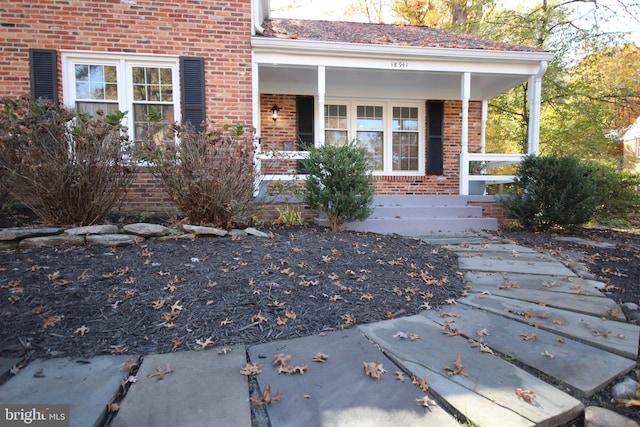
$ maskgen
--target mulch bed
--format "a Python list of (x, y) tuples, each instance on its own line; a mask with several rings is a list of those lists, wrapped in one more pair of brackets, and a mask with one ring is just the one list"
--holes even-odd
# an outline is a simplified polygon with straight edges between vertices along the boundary
[(0, 253), (0, 356), (89, 356), (112, 353), (149, 354), (239, 344), (247, 345), (297, 337), (395, 317), (415, 314), (428, 307), (436, 308), (459, 296), (463, 290), (461, 277), (456, 275), (456, 256), (417, 240), (363, 233), (331, 233), (323, 229), (310, 226), (305, 228), (276, 228), (268, 230), (274, 237), (199, 238), (194, 241), (166, 241), (150, 240), (141, 245), (111, 249), (97, 246), (67, 246), (47, 249), (11, 250)]
[[(429, 307), (435, 309), (451, 303), (465, 292), (454, 254), (420, 241), (392, 236), (348, 232), (330, 233), (325, 229), (310, 226), (297, 228), (266, 228), (273, 238), (200, 238), (194, 241), (148, 241), (141, 245), (114, 249), (90, 246), (0, 252), (0, 357), (89, 356), (103, 354), (124, 353), (141, 355), (240, 344), (248, 345), (303, 336), (401, 316), (413, 315)], [(520, 244), (554, 254), (564, 260), (569, 252), (577, 254), (597, 279), (607, 284), (607, 295), (618, 302), (640, 303), (640, 234), (621, 231), (588, 228), (537, 233), (522, 230), (498, 233)], [(609, 387), (583, 403), (609, 408), (640, 422), (640, 411), (613, 403)], [(559, 237), (579, 237), (597, 242), (614, 242), (616, 247), (606, 248), (570, 241), (555, 240)], [(0, 215), (0, 227), (32, 224), (32, 218), (8, 217)], [(635, 369), (630, 376), (640, 375)]]

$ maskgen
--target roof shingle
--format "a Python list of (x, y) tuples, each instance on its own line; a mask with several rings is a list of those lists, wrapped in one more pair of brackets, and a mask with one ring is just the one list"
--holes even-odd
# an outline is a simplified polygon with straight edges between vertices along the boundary
[(308, 40), (351, 43), (444, 48), (528, 52), (542, 52), (538, 49), (485, 39), (470, 35), (441, 30), (423, 26), (380, 24), (334, 21), (322, 21), (273, 18), (264, 22), (264, 36), (271, 38)]

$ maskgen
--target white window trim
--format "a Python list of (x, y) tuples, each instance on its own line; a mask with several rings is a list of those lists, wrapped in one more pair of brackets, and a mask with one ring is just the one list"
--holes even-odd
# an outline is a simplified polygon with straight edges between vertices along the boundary
[(172, 55), (161, 55), (114, 53), (79, 51), (61, 51), (63, 99), (63, 104), (71, 109), (76, 107), (75, 64), (106, 65), (115, 66), (118, 80), (118, 110), (128, 112), (122, 121), (122, 125), (130, 129), (129, 136), (133, 138), (132, 132), (133, 96), (133, 86), (131, 80), (131, 68), (135, 66), (148, 67), (166, 67), (172, 69), (174, 118), (177, 123), (181, 123), (181, 94), (179, 70), (179, 57)]
[[(402, 100), (387, 99), (383, 100), (371, 98), (346, 99), (342, 98), (327, 98), (324, 105), (333, 105), (338, 104), (347, 106), (348, 133), (348, 141), (355, 140), (357, 133), (357, 105), (378, 106), (383, 106), (383, 124), (384, 140), (383, 144), (384, 160), (384, 169), (381, 171), (372, 171), (372, 176), (392, 176), (421, 177), (425, 175), (426, 163), (425, 107), (424, 102), (409, 102)], [(393, 107), (409, 107), (418, 109), (418, 131), (419, 139), (418, 154), (419, 158), (417, 171), (395, 171), (392, 169), (393, 165), (392, 153), (393, 149), (392, 143)], [(324, 135), (322, 135), (322, 140), (324, 140)]]

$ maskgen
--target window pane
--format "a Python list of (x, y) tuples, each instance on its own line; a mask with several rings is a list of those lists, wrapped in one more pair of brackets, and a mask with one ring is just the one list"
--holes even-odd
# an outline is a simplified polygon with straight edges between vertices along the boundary
[(357, 139), (360, 144), (366, 148), (368, 157), (368, 161), (371, 169), (376, 171), (383, 170), (384, 165), (383, 146), (383, 132), (357, 132)]
[(377, 131), (382, 131), (383, 127), (383, 112), (381, 106), (357, 106), (357, 129), (360, 131), (372, 130)]
[(146, 68), (146, 79), (147, 79), (146, 83), (156, 85), (160, 83), (159, 74), (159, 69), (155, 68)]
[(115, 103), (86, 102), (85, 102), (76, 102), (76, 108), (79, 112), (83, 113), (87, 113), (95, 117), (99, 109), (106, 114), (112, 113), (118, 110), (118, 105)]
[(134, 137), (136, 141), (143, 140), (151, 140), (158, 144), (163, 141), (168, 142), (173, 140), (174, 136), (171, 125), (175, 120), (173, 105), (153, 104), (134, 104), (134, 112), (133, 116), (134, 128)]
[(393, 132), (392, 162), (394, 171), (417, 171), (419, 167), (418, 148), (418, 133), (410, 132)]
[(332, 145), (344, 145), (347, 141), (347, 131), (328, 130), (330, 131), (325, 131), (325, 143)]
[(78, 64), (74, 65), (75, 77), (76, 99), (91, 100), (117, 100), (117, 78), (116, 67), (112, 66)]
[(142, 85), (134, 85), (133, 88), (133, 96), (135, 101), (143, 101), (147, 100), (146, 91), (146, 87)]
[(75, 78), (76, 82), (87, 82), (89, 73), (88, 69), (88, 65), (76, 64), (75, 67)]

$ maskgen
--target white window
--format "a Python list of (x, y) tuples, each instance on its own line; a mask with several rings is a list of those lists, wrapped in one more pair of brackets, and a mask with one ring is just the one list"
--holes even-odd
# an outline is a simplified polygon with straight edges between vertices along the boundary
[(129, 136), (134, 141), (152, 138), (157, 142), (173, 138), (173, 133), (168, 125), (180, 121), (178, 58), (165, 56), (115, 54), (76, 52), (62, 52), (62, 68), (64, 103), (69, 107), (94, 115), (99, 110), (109, 113), (119, 110), (127, 112), (123, 124), (129, 128)]
[(424, 151), (424, 117), (423, 104), (386, 101), (353, 101), (327, 100), (324, 110), (325, 143), (334, 144), (341, 144), (349, 140), (355, 139), (367, 149), (369, 164), (374, 175), (423, 175), (425, 166)]

